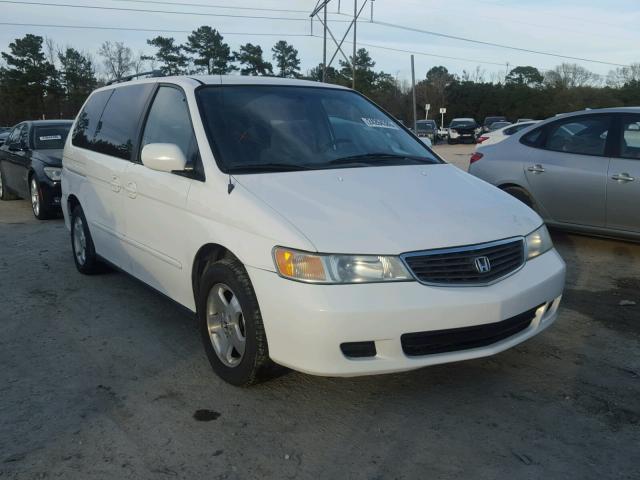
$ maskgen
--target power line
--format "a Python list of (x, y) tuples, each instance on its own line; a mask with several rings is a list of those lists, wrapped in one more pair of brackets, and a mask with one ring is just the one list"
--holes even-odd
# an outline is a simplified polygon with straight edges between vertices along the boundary
[[(485, 64), (504, 67), (505, 63), (492, 62), (466, 58), (449, 56), (418, 51), (397, 48), (384, 46), (370, 43), (358, 42), (358, 45), (385, 50), (397, 52), (413, 54), (434, 57), (452, 60), (464, 61), (467, 62)], [(313, 35), (313, 37), (318, 38), (323, 38), (318, 35)], [(344, 43), (353, 44), (349, 41), (345, 41)]]
[(166, 1), (154, 0), (110, 0), (112, 1), (147, 4), (167, 5), (178, 6), (200, 7), (203, 8), (216, 8), (236, 10), (264, 11), (277, 12), (300, 13), (307, 13), (307, 10), (284, 9), (257, 7), (230, 6), (220, 5), (214, 5), (202, 3), (187, 3)]
[(445, 38), (471, 43), (500, 48), (535, 54), (567, 59), (586, 62), (595, 63), (612, 66), (624, 67), (628, 65), (617, 63), (579, 57), (565, 55), (517, 47), (491, 42), (478, 40), (442, 33), (384, 22), (374, 21), (368, 23), (371, 23), (391, 28), (420, 33)]
[[(29, 6), (61, 7), (66, 8), (73, 8), (108, 11), (118, 11), (142, 13), (155, 13), (177, 15), (185, 15), (211, 17), (240, 18), (247, 19), (254, 19), (277, 20), (288, 21), (309, 22), (309, 18), (287, 17), (262, 16), (231, 14), (224, 14), (200, 12), (191, 12), (167, 10), (162, 10), (120, 7), (114, 7), (60, 3), (38, 2), (32, 1), (0, 0), (0, 3), (7, 4), (13, 4)], [(334, 22), (349, 23), (347, 20), (334, 20)]]
[[(70, 25), (54, 24), (23, 23), (11, 22), (0, 22), (0, 25), (7, 26), (33, 27), (71, 29), (102, 30), (130, 31), (139, 32), (150, 32), (155, 33), (159, 32), (166, 33), (192, 33), (192, 30), (166, 29), (137, 28), (121, 27), (95, 26)], [(241, 35), (293, 37), (310, 37), (310, 35), (306, 33), (295, 34), (277, 33), (245, 32), (218, 32), (223, 35)]]
[[(76, 25), (54, 24), (30, 23), (8, 22), (0, 22), (0, 25), (5, 26), (68, 29), (91, 30), (103, 30), (160, 33), (192, 33), (192, 30), (188, 30), (165, 28), (144, 28)], [(432, 57), (467, 62), (477, 64), (483, 64), (504, 67), (504, 63), (495, 62), (459, 57), (449, 56), (419, 51), (397, 48), (362, 42), (358, 42), (359, 45), (384, 50)], [(223, 35), (264, 36), (299, 37), (322, 38), (322, 36), (305, 33), (235, 32), (219, 32)], [(351, 44), (353, 42), (345, 41), (345, 43)]]

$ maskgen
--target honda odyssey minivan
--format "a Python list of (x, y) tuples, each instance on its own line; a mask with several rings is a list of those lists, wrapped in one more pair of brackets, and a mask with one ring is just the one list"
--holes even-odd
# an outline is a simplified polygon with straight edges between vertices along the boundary
[(347, 376), (387, 373), (496, 354), (536, 335), (555, 321), (564, 283), (565, 267), (538, 215), (515, 198), (443, 161), (400, 123), (357, 92), (342, 87), (298, 80), (234, 76), (150, 78), (107, 86), (93, 92), (78, 115), (63, 152), (62, 203), (76, 267), (85, 275), (97, 272), (101, 261), (116, 266), (196, 313), (209, 361), (217, 375), (233, 385), (248, 385), (275, 375), (282, 366), (316, 375)]

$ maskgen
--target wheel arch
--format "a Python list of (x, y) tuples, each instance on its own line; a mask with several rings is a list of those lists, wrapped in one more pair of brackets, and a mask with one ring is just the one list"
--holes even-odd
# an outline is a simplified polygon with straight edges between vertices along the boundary
[(199, 289), (200, 279), (207, 265), (224, 258), (232, 258), (240, 261), (236, 255), (226, 247), (220, 244), (214, 243), (208, 243), (199, 248), (193, 259), (191, 276), (194, 299), (197, 305), (197, 296)]

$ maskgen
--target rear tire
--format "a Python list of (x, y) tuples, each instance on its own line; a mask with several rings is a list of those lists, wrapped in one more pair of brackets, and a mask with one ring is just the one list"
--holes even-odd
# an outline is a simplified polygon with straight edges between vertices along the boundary
[(530, 208), (537, 212), (537, 207), (536, 209), (535, 203), (529, 194), (524, 190), (518, 187), (504, 187), (502, 190), (519, 200)]
[(99, 273), (101, 271), (100, 264), (95, 249), (82, 208), (78, 205), (73, 208), (71, 219), (71, 242), (74, 260), (77, 269), (80, 273), (88, 275)]
[(272, 362), (269, 356), (267, 340), (257, 299), (247, 273), (242, 264), (234, 258), (224, 258), (214, 263), (209, 263), (205, 269), (200, 280), (197, 301), (197, 312), (204, 348), (214, 372), (225, 381), (236, 386), (246, 387), (273, 378), (286, 370)]

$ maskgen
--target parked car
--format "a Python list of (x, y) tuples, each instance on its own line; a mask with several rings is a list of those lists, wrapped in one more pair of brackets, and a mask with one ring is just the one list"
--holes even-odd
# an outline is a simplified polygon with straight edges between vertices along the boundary
[(477, 136), (477, 131), (478, 126), (476, 122), (473, 118), (454, 118), (450, 124), (447, 133), (447, 140), (448, 144), (452, 144), (467, 140), (471, 143), (475, 143)]
[(0, 146), (1, 146), (5, 143), (6, 139), (9, 135), (10, 131), (10, 129), (0, 129)]
[(597, 110), (582, 111), (551, 118), (523, 131), (517, 133), (497, 144), (480, 146), (472, 157), (470, 173), (501, 188), (535, 209), (548, 225), (600, 235), (640, 239), (640, 136), (640, 108), (613, 108)]
[(417, 130), (417, 135), (420, 137), (425, 137), (429, 139), (433, 143), (437, 143), (438, 131), (437, 123), (433, 120), (420, 120), (416, 122)]
[(359, 93), (339, 86), (291, 79), (215, 75), (157, 78), (116, 84), (96, 90), (82, 108), (65, 147), (62, 178), (63, 210), (78, 271), (94, 274), (102, 258), (197, 313), (205, 350), (215, 373), (233, 385), (247, 385), (272, 376), (278, 365), (317, 375), (348, 376), (394, 372), (495, 354), (538, 334), (556, 319), (566, 271), (539, 216), (520, 202), (440, 159), (415, 136)]
[(486, 116), (482, 125), (482, 132), (488, 132), (492, 124), (499, 121), (506, 121), (506, 117), (504, 116)]
[(481, 135), (477, 140), (476, 150), (482, 145), (488, 145), (500, 142), (509, 136), (533, 125), (537, 123), (537, 121), (532, 121), (528, 122), (524, 122), (515, 124), (510, 124), (498, 130), (489, 132)]
[(62, 163), (62, 153), (65, 141), (72, 124), (71, 120), (41, 120), (23, 122), (13, 127), (4, 145), (0, 146), (0, 199), (6, 200), (18, 197), (23, 198), (30, 198), (33, 212), (37, 219), (46, 219), (60, 213), (60, 178)]
[(511, 122), (505, 121), (499, 121), (491, 124), (489, 128), (489, 132), (493, 132), (497, 130), (501, 129), (510, 125), (512, 125)]

